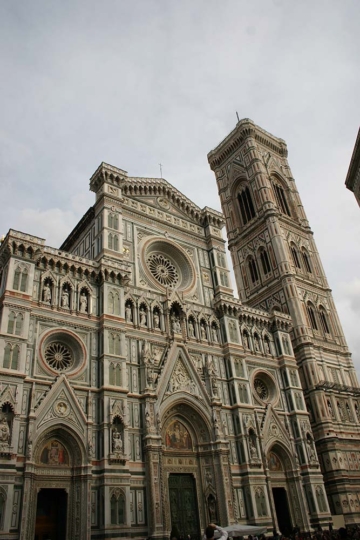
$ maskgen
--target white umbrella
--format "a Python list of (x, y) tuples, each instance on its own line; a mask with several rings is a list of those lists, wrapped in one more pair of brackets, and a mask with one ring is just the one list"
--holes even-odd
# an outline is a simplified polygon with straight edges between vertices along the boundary
[[(259, 535), (263, 534), (267, 532), (267, 526), (260, 526), (244, 525), (237, 524), (229, 526), (223, 528), (228, 532), (229, 537), (235, 537), (253, 535)], [(221, 534), (219, 530), (215, 530), (214, 538), (220, 538)]]

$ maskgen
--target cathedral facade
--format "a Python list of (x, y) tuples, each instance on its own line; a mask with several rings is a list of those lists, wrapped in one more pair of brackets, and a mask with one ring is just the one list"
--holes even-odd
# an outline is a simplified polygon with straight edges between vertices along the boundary
[[(96, 200), (59, 249), (48, 247), (43, 239), (10, 229), (0, 247), (0, 539), (63, 539), (168, 538), (171, 531), (198, 538), (209, 520), (224, 525), (237, 523), (261, 525), (287, 532), (294, 526), (306, 531), (330, 524), (333, 515), (342, 516), (347, 524), (360, 522), (359, 424), (360, 389), (317, 250), (288, 162), (285, 141), (274, 137), (245, 118), (208, 157), (218, 185), (223, 212), (198, 207), (164, 179), (134, 178), (121, 169), (102, 163), (89, 181)], [(222, 232), (225, 224), (239, 296), (233, 294)]]

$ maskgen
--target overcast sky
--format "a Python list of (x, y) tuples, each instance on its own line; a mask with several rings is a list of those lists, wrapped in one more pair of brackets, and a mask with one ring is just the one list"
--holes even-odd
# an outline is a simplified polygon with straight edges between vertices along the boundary
[(102, 161), (125, 169), (133, 176), (159, 177), (159, 163), (163, 163), (163, 176), (198, 205), (220, 209), (214, 176), (208, 165), (206, 156), (236, 125), (236, 110), (241, 118), (248, 117), (268, 131), (287, 140), (290, 162), (335, 299), (356, 366), (360, 372), (360, 210), (352, 193), (345, 189), (344, 183), (359, 125), (360, 109), (359, 30), (360, 0), (157, 0), (82, 0), (1, 0), (0, 5), (1, 112), (0, 133), (1, 200), (0, 235), (13, 228), (45, 238), (48, 245), (58, 247), (94, 200), (88, 189), (88, 179)]

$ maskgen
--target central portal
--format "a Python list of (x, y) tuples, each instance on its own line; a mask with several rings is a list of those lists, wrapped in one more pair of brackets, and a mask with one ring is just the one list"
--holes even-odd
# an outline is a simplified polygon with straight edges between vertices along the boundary
[(196, 491), (196, 485), (194, 477), (190, 474), (170, 474), (169, 479), (169, 493), (170, 501), (171, 523), (172, 531), (175, 527), (178, 530), (177, 534), (185, 538), (189, 535), (193, 538), (200, 538), (199, 522), (197, 502)]
[(66, 539), (67, 496), (65, 489), (41, 489), (38, 494), (37, 503), (35, 534), (35, 540), (62, 540)]
[(280, 531), (282, 534), (287, 536), (291, 533), (292, 529), (292, 524), (289, 509), (287, 495), (285, 488), (281, 487), (276, 487), (272, 489), (274, 500), (277, 518)]

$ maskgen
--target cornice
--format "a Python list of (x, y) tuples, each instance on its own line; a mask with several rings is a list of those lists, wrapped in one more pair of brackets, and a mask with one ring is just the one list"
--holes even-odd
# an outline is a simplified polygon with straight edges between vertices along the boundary
[(287, 157), (287, 147), (285, 142), (283, 139), (276, 137), (255, 124), (251, 119), (246, 118), (239, 121), (236, 126), (226, 138), (218, 145), (213, 150), (208, 153), (208, 161), (212, 170), (213, 170), (222, 165), (224, 161), (240, 147), (247, 138), (252, 138), (275, 153), (282, 157)]

